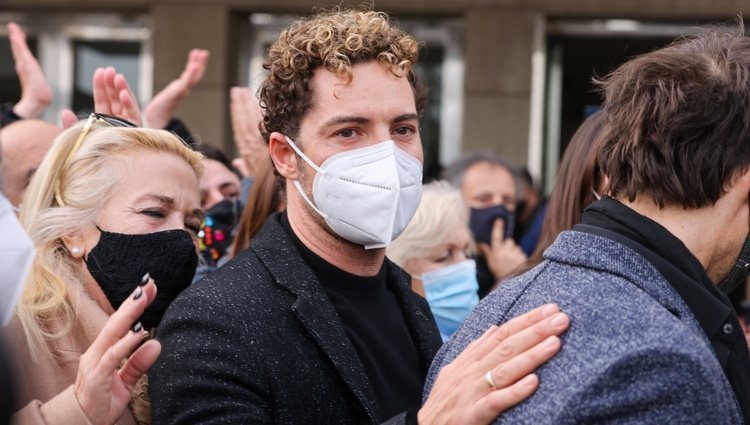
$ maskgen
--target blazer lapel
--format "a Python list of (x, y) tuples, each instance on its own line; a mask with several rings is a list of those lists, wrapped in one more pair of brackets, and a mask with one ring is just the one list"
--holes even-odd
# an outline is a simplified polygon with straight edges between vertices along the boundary
[(372, 423), (377, 423), (375, 412), (375, 396), (364, 368), (340, 321), (339, 317), (320, 284), (295, 247), (294, 243), (278, 221), (281, 216), (277, 214), (270, 217), (263, 229), (258, 235), (251, 246), (276, 280), (278, 284), (287, 289), (297, 297), (291, 308), (294, 314), (307, 332), (329, 359), (343, 380), (358, 400)]

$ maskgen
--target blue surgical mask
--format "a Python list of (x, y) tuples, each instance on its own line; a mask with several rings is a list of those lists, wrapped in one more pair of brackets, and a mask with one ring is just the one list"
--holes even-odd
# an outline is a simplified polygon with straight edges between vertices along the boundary
[(515, 215), (513, 211), (509, 211), (506, 207), (501, 204), (490, 207), (481, 209), (471, 208), (470, 213), (469, 225), (476, 241), (491, 244), (492, 231), (494, 223), (498, 219), (503, 219), (505, 227), (503, 233), (503, 239), (512, 238), (515, 225)]
[(444, 341), (453, 334), (479, 301), (478, 292), (478, 284), (476, 276), (476, 264), (474, 260), (468, 260), (426, 273), (416, 278), (423, 282), (426, 298), (437, 324), (439, 330)]

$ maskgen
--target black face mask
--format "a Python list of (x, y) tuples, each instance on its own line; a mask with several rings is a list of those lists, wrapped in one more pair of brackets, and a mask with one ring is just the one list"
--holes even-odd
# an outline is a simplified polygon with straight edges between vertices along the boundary
[(216, 204), (205, 212), (206, 216), (199, 235), (200, 241), (200, 250), (205, 260), (208, 265), (216, 265), (216, 263), (226, 252), (233, 242), (234, 231), (244, 208), (241, 202), (237, 199), (226, 199)]
[(198, 259), (192, 237), (186, 230), (171, 230), (145, 234), (124, 234), (108, 232), (100, 229), (101, 235), (99, 241), (89, 253), (85, 261), (89, 271), (103, 291), (113, 308), (117, 309), (133, 292), (143, 276), (148, 272), (157, 286), (157, 296), (145, 311), (140, 319), (143, 326), (148, 328), (157, 326), (168, 306), (184, 288), (190, 285), (196, 270)]
[(502, 205), (498, 205), (481, 209), (471, 208), (469, 224), (472, 232), (476, 241), (491, 244), (491, 240), (492, 230), (495, 220), (499, 218), (504, 220), (505, 227), (503, 233), (503, 238), (506, 239), (512, 237), (515, 225), (515, 214)]
[(718, 286), (720, 290), (726, 294), (731, 293), (734, 289), (745, 281), (750, 273), (750, 236), (749, 234), (745, 241), (738, 257), (734, 265), (728, 274), (721, 281)]

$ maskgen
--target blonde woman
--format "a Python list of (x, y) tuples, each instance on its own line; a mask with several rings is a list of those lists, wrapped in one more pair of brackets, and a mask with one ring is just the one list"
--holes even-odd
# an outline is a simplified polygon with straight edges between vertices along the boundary
[(476, 265), (473, 259), (474, 246), (468, 223), (468, 209), (464, 203), (460, 192), (444, 180), (424, 185), (422, 198), (413, 218), (403, 233), (386, 248), (386, 256), (412, 276), (412, 289), (426, 298), (438, 326), (441, 336), (445, 340), (451, 336), (478, 302), (478, 284), (476, 276)]
[(187, 148), (180, 139), (165, 131), (128, 127), (128, 122), (99, 114), (92, 114), (86, 122), (72, 127), (59, 136), (34, 176), (23, 201), (19, 217), (34, 243), (37, 253), (10, 331), (10, 344), (14, 349), (18, 382), (22, 385), (16, 398), (20, 407), (13, 419), (18, 424), (124, 424), (147, 423), (149, 419), (143, 375), (160, 354), (160, 343), (147, 339), (146, 328), (156, 326), (169, 303), (190, 282), (197, 263), (195, 233), (201, 221), (198, 183), (201, 171), (201, 156)]

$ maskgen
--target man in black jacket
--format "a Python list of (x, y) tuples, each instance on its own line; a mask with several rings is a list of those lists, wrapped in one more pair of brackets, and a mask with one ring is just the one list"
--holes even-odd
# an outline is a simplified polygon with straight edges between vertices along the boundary
[(182, 294), (166, 314), (158, 331), (164, 353), (149, 375), (154, 424), (236, 423), (333, 424), (417, 423), (486, 423), (494, 415), (532, 393), (538, 382), (530, 372), (560, 349), (557, 335), (567, 327), (568, 319), (554, 305), (538, 309), (505, 330), (495, 328), (443, 374), (431, 397), (419, 411), (424, 377), (441, 340), (426, 302), (410, 290), (408, 275), (385, 258), (384, 246), (401, 233), (415, 211), (421, 195), (422, 155), (418, 118), (424, 104), (424, 92), (412, 71), (418, 55), (418, 42), (390, 24), (386, 15), (370, 11), (331, 11), (298, 21), (284, 31), (270, 49), (264, 67), (270, 72), (260, 90), (265, 135), (276, 171), (287, 180), (287, 212), (271, 216), (248, 250)]

